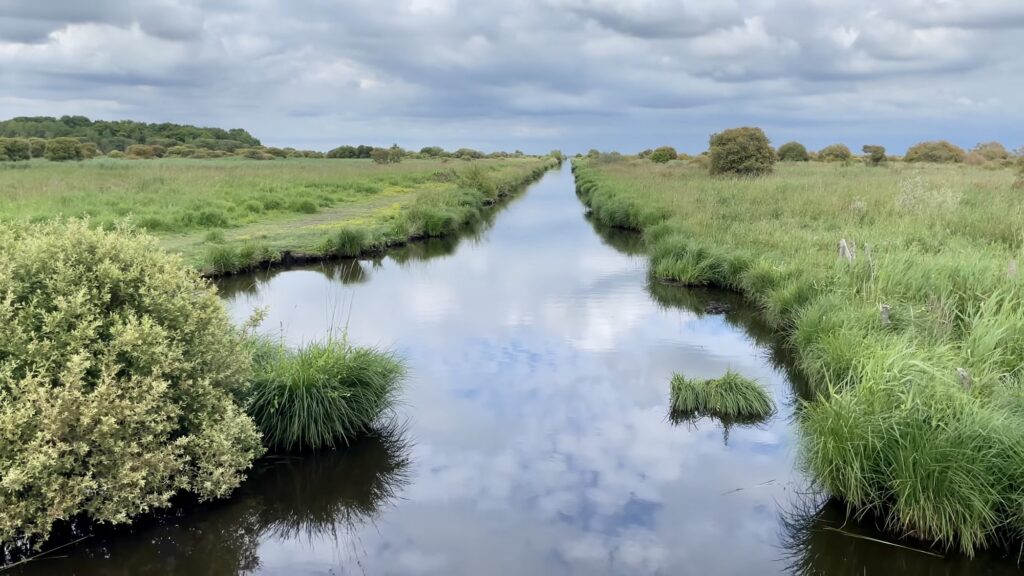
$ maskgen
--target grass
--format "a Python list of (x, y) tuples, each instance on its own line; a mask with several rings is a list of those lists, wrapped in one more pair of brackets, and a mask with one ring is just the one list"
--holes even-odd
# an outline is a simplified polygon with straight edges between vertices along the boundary
[(689, 418), (709, 416), (730, 422), (758, 422), (769, 418), (775, 411), (774, 403), (768, 393), (757, 383), (729, 369), (722, 377), (715, 379), (689, 379), (680, 374), (675, 374), (671, 381), (671, 406), (673, 417), (680, 418)]
[[(756, 179), (713, 178), (698, 166), (679, 161), (660, 165), (639, 161), (600, 162), (583, 160), (575, 164), (578, 192), (599, 223), (642, 230), (654, 277), (686, 284), (722, 287), (740, 292), (758, 307), (762, 318), (784, 338), (816, 399), (801, 406), (799, 459), (822, 489), (841, 498), (853, 513), (879, 515), (891, 531), (972, 553), (977, 549), (1019, 542), (1024, 536), (1024, 289), (1016, 265), (1024, 256), (1024, 196), (1013, 186), (1015, 175), (1011, 169), (967, 166), (893, 164), (886, 168), (816, 163), (780, 164), (772, 175)], [(852, 249), (851, 258), (838, 255), (841, 239)]]
[(255, 376), (246, 409), (263, 434), (264, 443), (271, 449), (286, 451), (334, 448), (337, 443), (349, 444), (359, 435), (372, 429), (394, 405), (405, 375), (405, 365), (391, 354), (371, 348), (353, 346), (344, 339), (329, 338), (293, 349), (264, 337), (254, 337), (252, 343)]
[[(412, 239), (449, 234), (476, 218), (483, 207), (523, 186), (557, 163), (554, 159), (530, 157), (466, 161), (412, 160), (380, 166), (368, 160), (287, 159), (268, 163), (235, 158), (215, 160), (166, 159), (146, 161), (99, 159), (73, 163), (34, 161), (19, 164), (23, 169), (4, 171), (4, 186), (0, 191), (0, 222), (52, 220), (58, 218), (88, 218), (92, 225), (108, 228), (125, 221), (158, 237), (165, 248), (182, 254), (188, 262), (210, 276), (235, 272), (273, 261), (272, 255), (287, 251), (325, 256), (356, 250), (373, 251)], [(335, 243), (345, 231), (359, 230), (359, 245)]]

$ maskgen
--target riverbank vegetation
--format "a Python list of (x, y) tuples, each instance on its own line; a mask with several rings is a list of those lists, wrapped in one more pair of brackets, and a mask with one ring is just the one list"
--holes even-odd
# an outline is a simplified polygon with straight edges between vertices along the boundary
[(259, 431), (238, 402), (247, 395), (252, 372), (241, 333), (232, 326), (216, 291), (177, 258), (160, 250), (153, 239), (122, 229), (106, 232), (78, 222), (0, 227), (0, 403), (0, 543), (45, 538), (54, 523), (83, 515), (99, 522), (122, 523), (139, 514), (166, 506), (174, 493), (189, 492), (204, 500), (223, 497), (236, 488), (254, 459), (262, 453)]
[(772, 173), (758, 178), (713, 177), (705, 166), (687, 160), (657, 164), (641, 159), (578, 159), (574, 165), (579, 194), (599, 223), (643, 230), (653, 276), (686, 284), (717, 286), (739, 291), (760, 307), (764, 319), (787, 339), (801, 371), (813, 385), (816, 399), (801, 407), (801, 461), (824, 490), (844, 500), (854, 514), (871, 512), (882, 518), (891, 531), (971, 552), (1024, 538), (1024, 339), (1024, 292), (1018, 267), (1024, 243), (1024, 203), (1008, 158), (990, 160), (981, 165), (958, 161), (959, 155), (943, 144), (931, 148), (944, 163), (888, 161), (877, 167), (851, 161), (839, 146), (817, 153), (834, 162), (779, 162)]
[[(311, 256), (348, 255), (380, 249), (415, 238), (448, 234), (472, 220), (484, 206), (524, 185), (558, 163), (550, 156), (465, 161), (441, 159), (408, 161), (383, 165), (367, 160), (290, 159), (279, 162), (256, 162), (239, 159), (206, 160), (160, 159), (141, 162), (102, 159), (76, 163), (23, 162), (24, 169), (4, 171), (5, 186), (0, 193), (0, 221), (44, 221), (70, 217), (89, 219), (91, 225), (108, 229), (123, 221), (158, 237), (163, 248), (182, 254), (187, 262), (208, 274), (231, 273), (280, 258), (285, 251)], [(351, 230), (358, 230), (358, 251), (350, 242), (335, 242)]]
[(675, 374), (671, 381), (671, 410), (673, 418), (685, 419), (705, 417), (717, 418), (725, 422), (761, 422), (773, 415), (775, 408), (773, 400), (764, 388), (757, 383), (729, 369), (722, 377), (710, 379), (697, 379), (687, 378), (681, 374)]

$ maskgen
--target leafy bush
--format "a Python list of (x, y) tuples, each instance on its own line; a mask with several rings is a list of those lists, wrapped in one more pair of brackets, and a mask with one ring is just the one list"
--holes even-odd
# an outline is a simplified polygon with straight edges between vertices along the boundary
[(712, 174), (727, 174), (745, 176), (754, 176), (771, 173), (775, 160), (775, 153), (763, 131), (755, 127), (742, 127), (725, 130), (710, 137), (710, 170)]
[(65, 137), (51, 139), (48, 141), (44, 155), (47, 160), (54, 161), (59, 161), (82, 160), (81, 151), (79, 145), (79, 141), (73, 138)]
[(781, 161), (792, 162), (805, 162), (810, 160), (808, 152), (805, 146), (795, 141), (793, 142), (789, 142), (780, 146), (777, 152), (778, 158)]
[(293, 350), (265, 338), (256, 338), (252, 343), (255, 374), (248, 410), (263, 433), (264, 440), (269, 447), (280, 450), (333, 448), (338, 441), (348, 444), (358, 435), (371, 429), (394, 404), (405, 374), (404, 364), (390, 354), (370, 348), (354, 347), (344, 340), (330, 339)]
[(79, 152), (82, 159), (91, 159), (96, 157), (101, 154), (99, 149), (94, 143), (90, 142), (83, 142), (79, 144)]
[(31, 150), (31, 145), (29, 140), (21, 138), (6, 138), (0, 140), (0, 147), (3, 151), (0, 155), (7, 156), (4, 159), (11, 161), (24, 161), (32, 159)]
[(125, 230), (105, 231), (75, 221), (0, 228), (0, 326), (0, 446), (0, 542), (22, 537), (45, 537), (54, 522), (83, 514), (97, 521), (119, 523), (165, 504), (180, 490), (192, 491), (202, 499), (224, 497), (240, 483), (243, 472), (260, 452), (259, 431), (234, 401), (246, 392), (251, 367), (240, 336), (232, 326), (216, 292), (178, 259), (161, 251), (154, 239)]
[(973, 153), (977, 153), (987, 161), (996, 161), (1010, 159), (1010, 154), (1003, 144), (993, 141), (991, 142), (977, 144), (972, 150)]
[(947, 141), (932, 141), (930, 142), (923, 142), (910, 147), (904, 157), (905, 162), (959, 163), (964, 162), (966, 155), (964, 150)]
[(29, 138), (30, 148), (30, 153), (32, 158), (44, 158), (47, 143), (46, 139), (40, 138)]
[(865, 145), (861, 148), (865, 154), (865, 163), (871, 166), (878, 166), (886, 162), (887, 158), (886, 155), (886, 151), (884, 147), (879, 145)]
[(834, 144), (825, 147), (818, 152), (818, 160), (828, 162), (847, 162), (853, 159), (853, 155), (849, 148), (843, 144)]
[(678, 156), (677, 150), (670, 146), (662, 146), (653, 150), (649, 156), (651, 161), (657, 163), (666, 163), (672, 160), (676, 160)]
[(121, 159), (125, 158), (125, 154), (122, 152), (118, 150), (113, 150), (107, 154), (107, 157), (110, 158), (117, 159)]

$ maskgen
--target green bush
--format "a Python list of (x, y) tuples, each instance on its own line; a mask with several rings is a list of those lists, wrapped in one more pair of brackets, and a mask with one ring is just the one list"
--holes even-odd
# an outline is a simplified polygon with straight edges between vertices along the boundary
[(72, 138), (62, 137), (48, 140), (44, 156), (47, 160), (54, 161), (82, 160), (79, 140)]
[(42, 138), (29, 138), (31, 158), (43, 158), (45, 154), (47, 144), (47, 140)]
[(117, 159), (121, 159), (125, 158), (125, 154), (122, 152), (118, 150), (111, 150), (107, 155), (108, 158)]
[(31, 150), (31, 145), (28, 139), (20, 138), (6, 138), (0, 140), (0, 148), (4, 152), (0, 152), (0, 156), (6, 156), (3, 159), (11, 161), (26, 161), (32, 159)]
[(863, 145), (862, 150), (865, 154), (865, 163), (871, 166), (878, 166), (886, 162), (887, 159), (886, 155), (886, 151), (884, 147), (879, 145)]
[(808, 152), (805, 146), (795, 141), (786, 143), (779, 147), (777, 154), (779, 160), (787, 162), (805, 162), (810, 160)]
[(89, 159), (97, 157), (101, 154), (98, 148), (95, 143), (89, 142), (83, 142), (79, 144), (79, 154), (82, 159)]
[(843, 144), (834, 144), (825, 147), (818, 152), (818, 160), (826, 162), (848, 162), (852, 160), (853, 155), (849, 148)]
[(650, 153), (649, 158), (652, 162), (659, 163), (666, 163), (672, 160), (675, 160), (679, 157), (677, 152), (672, 146), (662, 146), (655, 149)]
[(126, 150), (126, 155), (130, 158), (150, 159), (158, 157), (157, 156), (156, 146), (141, 144), (135, 144), (127, 147)]
[(337, 442), (347, 444), (377, 423), (394, 404), (405, 374), (404, 364), (390, 354), (370, 348), (354, 347), (344, 340), (330, 339), (293, 350), (265, 338), (256, 338), (252, 343), (255, 374), (248, 411), (263, 433), (265, 443), (273, 449), (282, 450), (333, 448)]
[(994, 141), (990, 142), (977, 144), (971, 151), (977, 153), (987, 161), (998, 161), (1010, 158), (1010, 154), (1003, 144)]
[(772, 172), (775, 161), (775, 153), (763, 131), (755, 127), (742, 127), (725, 130), (710, 137), (710, 174), (723, 175), (756, 176)]
[(121, 229), (107, 232), (74, 222), (0, 227), (0, 326), (0, 505), (0, 541), (29, 537), (45, 537), (54, 522), (82, 514), (100, 522), (122, 523), (138, 514), (164, 506), (177, 491), (192, 491), (202, 499), (224, 497), (240, 483), (243, 472), (261, 452), (258, 430), (234, 400), (246, 394), (251, 368), (240, 334), (234, 329), (215, 291), (174, 256), (166, 255), (152, 238)]
[(952, 163), (960, 163), (965, 160), (966, 154), (964, 150), (947, 141), (933, 141), (929, 142), (923, 142), (910, 147), (904, 157), (904, 161), (911, 162)]

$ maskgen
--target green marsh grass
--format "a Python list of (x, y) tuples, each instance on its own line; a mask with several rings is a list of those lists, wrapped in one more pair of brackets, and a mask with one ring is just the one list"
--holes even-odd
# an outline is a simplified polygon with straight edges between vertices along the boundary
[(759, 422), (768, 419), (775, 411), (774, 402), (766, 390), (755, 381), (748, 379), (729, 369), (722, 377), (713, 379), (691, 379), (676, 373), (671, 380), (671, 409), (674, 417), (684, 419), (707, 416), (718, 418), (725, 422)]
[[(110, 229), (123, 221), (158, 237), (165, 248), (183, 255), (186, 261), (210, 276), (254, 267), (274, 260), (244, 247), (258, 243), (274, 254), (289, 252), (332, 257), (331, 245), (344, 228), (363, 230), (372, 251), (420, 237), (448, 235), (478, 217), (482, 207), (532, 181), (558, 162), (549, 156), (450, 162), (439, 160), (411, 160), (380, 166), (369, 160), (299, 159), (260, 162), (237, 158), (210, 160), (172, 159), (133, 161), (104, 158), (73, 163), (27, 161), (4, 173), (4, 185), (0, 191), (0, 223), (88, 217), (91, 225)], [(210, 250), (209, 233), (224, 249)], [(239, 258), (247, 253), (258, 259), (245, 262)]]
[[(677, 161), (658, 166), (638, 159), (600, 165), (584, 159), (574, 163), (578, 193), (598, 222), (642, 231), (654, 276), (663, 280), (737, 290), (760, 309), (761, 317), (786, 340), (798, 368), (813, 388), (799, 411), (799, 460), (823, 490), (842, 499), (853, 513), (882, 517), (891, 531), (973, 554), (978, 549), (1024, 540), (1024, 288), (1017, 268), (1024, 255), (1024, 195), (1012, 187), (1016, 174), (1009, 168), (892, 163), (885, 168), (823, 163), (781, 163), (771, 176), (753, 179), (713, 178), (702, 167)], [(844, 239), (852, 254), (841, 258), (838, 246)]]
[(353, 346), (345, 340), (332, 337), (293, 349), (264, 337), (255, 337), (252, 343), (254, 370), (252, 391), (248, 401), (248, 411), (263, 434), (264, 442), (269, 448), (283, 451), (329, 449), (339, 444), (348, 444), (359, 435), (369, 431), (385, 417), (396, 401), (406, 372), (403, 362), (391, 354), (372, 348)]

